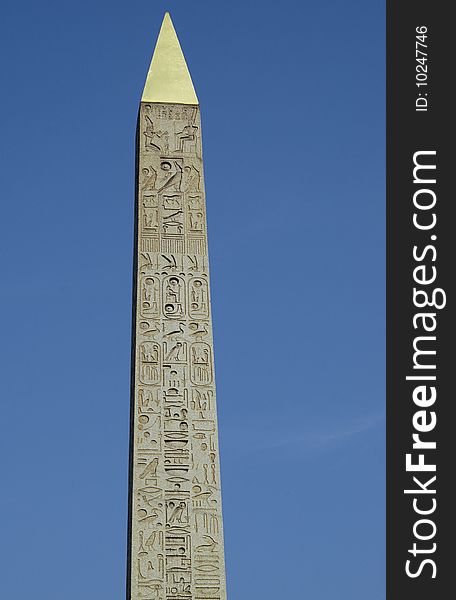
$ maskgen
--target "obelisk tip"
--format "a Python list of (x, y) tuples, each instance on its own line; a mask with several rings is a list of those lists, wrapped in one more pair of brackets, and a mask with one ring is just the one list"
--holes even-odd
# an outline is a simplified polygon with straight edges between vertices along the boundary
[(172, 103), (197, 105), (199, 104), (185, 59), (169, 13), (167, 11), (164, 16), (160, 31), (152, 58), (142, 96), (141, 102)]

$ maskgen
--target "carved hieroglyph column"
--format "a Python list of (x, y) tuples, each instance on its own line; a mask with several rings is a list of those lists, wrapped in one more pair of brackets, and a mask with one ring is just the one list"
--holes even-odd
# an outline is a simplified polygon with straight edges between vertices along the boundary
[(170, 16), (166, 13), (158, 39), (140, 105), (137, 139), (137, 221), (134, 295), (130, 478), (129, 549), (127, 600), (225, 600), (226, 596), (212, 334), (200, 117), (198, 101)]

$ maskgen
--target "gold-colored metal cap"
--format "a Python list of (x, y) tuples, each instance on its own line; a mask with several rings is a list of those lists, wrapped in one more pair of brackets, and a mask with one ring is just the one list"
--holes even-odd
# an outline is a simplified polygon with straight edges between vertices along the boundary
[(143, 92), (141, 102), (164, 103), (175, 103), (197, 105), (199, 104), (182, 50), (169, 13), (166, 11), (162, 24), (153, 55)]

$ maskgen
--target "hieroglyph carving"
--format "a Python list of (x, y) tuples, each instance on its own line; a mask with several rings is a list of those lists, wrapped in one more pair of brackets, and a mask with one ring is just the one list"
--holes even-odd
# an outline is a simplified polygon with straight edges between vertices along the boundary
[(130, 581), (131, 600), (226, 600), (226, 595), (216, 410), (204, 191), (199, 109), (195, 106), (142, 103), (140, 111), (138, 202), (138, 223), (135, 324), (136, 334), (132, 445)]

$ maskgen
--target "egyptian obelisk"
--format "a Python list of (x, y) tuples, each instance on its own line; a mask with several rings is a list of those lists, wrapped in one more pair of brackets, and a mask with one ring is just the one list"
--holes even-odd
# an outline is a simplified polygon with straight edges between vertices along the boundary
[(225, 600), (226, 594), (212, 332), (200, 114), (199, 104), (186, 63), (168, 12), (163, 21), (144, 88), (138, 115), (135, 255), (134, 274), (129, 523), (127, 600)]

